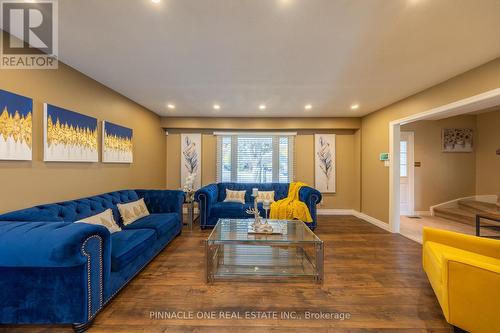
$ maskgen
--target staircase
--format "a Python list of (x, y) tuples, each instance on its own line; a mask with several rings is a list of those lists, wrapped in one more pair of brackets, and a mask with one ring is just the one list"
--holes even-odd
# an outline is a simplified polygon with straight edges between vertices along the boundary
[(500, 217), (500, 206), (499, 202), (495, 203), (473, 200), (475, 199), (465, 199), (461, 200), (458, 200), (454, 206), (448, 207), (434, 207), (434, 216), (436, 216), (463, 223), (466, 224), (475, 226), (475, 218), (476, 214), (485, 214), (496, 215)]

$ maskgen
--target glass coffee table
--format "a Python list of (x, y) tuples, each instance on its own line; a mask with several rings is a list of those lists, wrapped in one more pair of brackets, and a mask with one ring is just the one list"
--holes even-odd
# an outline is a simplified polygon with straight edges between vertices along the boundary
[(249, 225), (254, 221), (250, 219), (220, 219), (210, 235), (206, 241), (206, 279), (208, 283), (218, 281), (237, 280), (279, 280), (283, 281), (298, 280), (306, 280), (318, 283), (323, 283), (324, 251), (323, 242), (308, 228), (304, 222), (295, 220), (290, 221), (282, 220), (267, 220), (277, 234), (249, 234)]

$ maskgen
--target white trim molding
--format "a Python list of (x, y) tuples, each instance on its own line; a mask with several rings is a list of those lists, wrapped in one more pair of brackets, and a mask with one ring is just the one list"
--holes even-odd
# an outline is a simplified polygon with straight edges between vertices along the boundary
[(406, 117), (389, 122), (389, 150), (391, 158), (389, 172), (389, 224), (391, 232), (399, 232), (400, 222), (399, 204), (400, 202), (400, 186), (399, 177), (400, 155), (399, 147), (400, 137), (400, 126), (412, 122), (420, 120), (435, 120), (469, 113), (500, 105), (500, 88), (492, 90), (463, 99)]
[(358, 218), (370, 223), (380, 228), (389, 232), (393, 232), (395, 231), (391, 231), (389, 224), (375, 218), (364, 213), (355, 211), (357, 212), (356, 213), (355, 216)]
[(317, 214), (322, 216), (325, 215), (335, 216), (336, 215), (351, 215), (363, 220), (376, 226), (382, 229), (390, 232), (389, 224), (370, 216), (366, 214), (353, 209), (318, 209)]
[(226, 131), (228, 132), (222, 131), (217, 131), (213, 132), (214, 137), (215, 136), (236, 136), (240, 135), (257, 136), (297, 136), (297, 132), (247, 132), (243, 131), (239, 132), (232, 132)]
[(433, 217), (435, 208), (451, 208), (456, 207), (458, 206), (458, 202), (462, 200), (473, 200), (486, 202), (495, 204), (498, 200), (498, 196), (496, 195), (475, 195), (473, 196), (463, 197), (455, 199), (435, 205), (431, 206), (430, 209), (431, 214)]
[(351, 215), (355, 216), (358, 212), (356, 210), (352, 209), (317, 209), (317, 215), (331, 215)]

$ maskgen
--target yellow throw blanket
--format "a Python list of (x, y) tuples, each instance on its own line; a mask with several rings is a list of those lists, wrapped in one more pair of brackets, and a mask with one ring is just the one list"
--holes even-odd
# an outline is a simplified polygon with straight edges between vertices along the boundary
[(310, 214), (309, 210), (306, 204), (299, 200), (299, 192), (302, 186), (308, 186), (304, 183), (300, 182), (291, 182), (288, 193), (288, 197), (281, 200), (276, 201), (271, 204), (270, 213), (270, 219), (280, 219), (287, 220), (296, 219), (301, 220), (308, 223), (312, 223), (312, 218)]

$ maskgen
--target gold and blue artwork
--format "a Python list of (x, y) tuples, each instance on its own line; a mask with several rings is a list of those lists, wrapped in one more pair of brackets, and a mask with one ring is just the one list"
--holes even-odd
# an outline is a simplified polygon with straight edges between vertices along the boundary
[(105, 163), (133, 163), (133, 146), (132, 142), (133, 134), (133, 130), (107, 121), (103, 121), (103, 134), (102, 138), (103, 142), (102, 161)]
[(6, 91), (0, 89), (0, 160), (32, 160), (32, 117), (33, 103), (32, 99)]
[(98, 140), (97, 119), (49, 104), (45, 103), (44, 108), (44, 161), (51, 162), (98, 162)]

